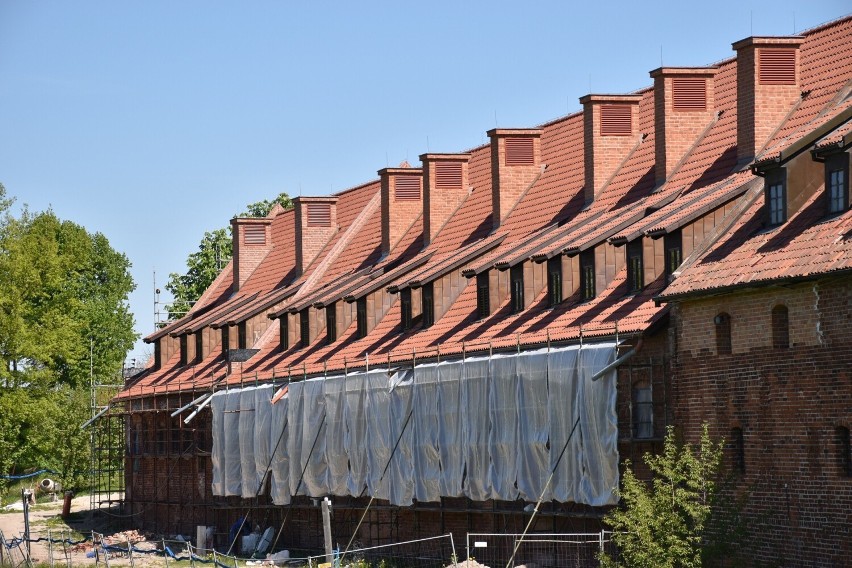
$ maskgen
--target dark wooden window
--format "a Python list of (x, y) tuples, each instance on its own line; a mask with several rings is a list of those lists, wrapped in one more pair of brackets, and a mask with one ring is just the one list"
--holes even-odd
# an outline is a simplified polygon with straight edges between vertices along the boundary
[(285, 350), (289, 349), (289, 331), (288, 316), (285, 312), (279, 316), (279, 345), (281, 350)]
[(228, 325), (226, 323), (221, 329), (221, 346), (222, 354), (227, 357), (228, 352), (229, 348), (229, 342), (230, 334)]
[(842, 426), (838, 426), (836, 430), (838, 449), (839, 464), (841, 469), (842, 475), (846, 477), (852, 477), (852, 440), (850, 440), (850, 431), (848, 427)]
[(412, 293), (410, 288), (405, 288), (400, 291), (401, 324), (402, 330), (409, 330), (412, 326)]
[(424, 329), (434, 324), (434, 290), (433, 283), (430, 282), (422, 286), (421, 292), (422, 308), (422, 320)]
[(554, 307), (562, 301), (562, 265), (561, 256), (557, 256), (547, 260), (548, 288), (548, 303), (550, 307)]
[(187, 365), (188, 361), (188, 339), (186, 334), (179, 336), (180, 346), (180, 365), (183, 366)]
[(238, 335), (238, 349), (247, 349), (247, 331), (246, 322), (245, 321), (238, 323), (237, 327)]
[(357, 298), (356, 305), (356, 330), (358, 338), (364, 338), (367, 334), (367, 297)]
[(336, 303), (332, 303), (332, 304), (325, 306), (326, 326), (326, 338), (328, 343), (333, 343), (337, 338), (337, 330)]
[(827, 208), (829, 214), (839, 213), (845, 211), (849, 206), (849, 157), (847, 153), (841, 153), (827, 158), (825, 164)]
[(682, 234), (680, 229), (671, 233), (667, 233), (664, 237), (665, 271), (667, 276), (671, 276), (683, 262), (682, 253)]
[(300, 342), (302, 347), (308, 346), (310, 342), (310, 319), (309, 308), (306, 308), (299, 312), (300, 336)]
[(202, 362), (203, 358), (203, 331), (199, 330), (194, 334), (195, 344), (195, 359), (194, 359), (197, 364)]
[(476, 282), (477, 288), (477, 313), (478, 319), (484, 319), (490, 315), (490, 289), (489, 276), (488, 271), (477, 274)]
[(523, 263), (510, 267), (510, 297), (512, 313), (518, 313), (524, 310), (524, 284)]
[(773, 347), (777, 349), (784, 349), (789, 348), (789, 316), (788, 309), (785, 305), (779, 304), (772, 309), (771, 317), (772, 335)]
[(594, 250), (587, 250), (580, 253), (580, 286), (581, 298), (584, 300), (590, 300), (594, 298), (596, 294), (595, 283), (595, 261)]
[(781, 169), (770, 173), (766, 175), (765, 190), (766, 216), (766, 221), (768, 226), (776, 226), (786, 222), (786, 189), (785, 170)]
[(728, 443), (731, 454), (731, 462), (734, 471), (741, 474), (745, 474), (745, 459), (744, 438), (742, 428), (735, 427), (731, 429), (729, 444)]
[(627, 244), (627, 253), (628, 283), (630, 292), (639, 292), (644, 286), (643, 249), (642, 237), (640, 237)]
[(732, 351), (731, 324), (731, 319), (729, 315), (725, 313), (720, 313), (714, 317), (717, 353), (719, 355), (730, 355)]
[(161, 352), (161, 339), (157, 339), (154, 344), (154, 368), (158, 370), (161, 366), (162, 360), (161, 362), (162, 357)]

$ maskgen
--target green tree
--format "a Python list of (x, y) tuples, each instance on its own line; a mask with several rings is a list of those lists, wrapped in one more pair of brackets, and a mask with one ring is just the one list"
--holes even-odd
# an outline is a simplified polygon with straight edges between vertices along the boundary
[[(178, 319), (186, 313), (210, 285), (232, 257), (232, 239), (228, 229), (222, 228), (205, 233), (196, 251), (189, 255), (186, 262), (187, 270), (184, 274), (171, 273), (165, 287), (173, 297), (172, 303), (168, 306), (169, 319), (173, 320)], [(286, 209), (292, 208), (292, 200), (287, 194), (282, 192), (274, 200), (265, 200), (249, 204), (244, 212), (235, 217), (266, 217), (277, 203)]]
[(663, 452), (659, 455), (646, 454), (644, 460), (654, 476), (650, 485), (637, 479), (627, 463), (620, 493), (621, 505), (605, 516), (605, 522), (615, 531), (612, 538), (619, 550), (618, 562), (605, 554), (601, 555), (601, 565), (607, 567), (623, 566), (631, 568), (696, 568), (702, 566), (703, 548), (706, 541), (722, 453), (722, 443), (716, 444), (711, 440), (705, 423), (697, 453), (690, 444), (681, 445), (677, 443), (673, 429), (669, 427), (664, 443)]

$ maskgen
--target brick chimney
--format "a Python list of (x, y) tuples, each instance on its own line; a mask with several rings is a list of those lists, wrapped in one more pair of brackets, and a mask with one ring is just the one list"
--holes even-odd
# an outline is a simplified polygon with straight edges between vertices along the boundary
[(450, 154), (429, 153), (419, 156), (422, 163), (424, 193), (423, 202), (423, 247), (431, 243), (442, 227), (468, 194), (469, 185), (468, 180), (468, 164), (471, 154)]
[(272, 216), (262, 218), (235, 218), (231, 219), (234, 276), (233, 281), (233, 291), (236, 293), (272, 248), (271, 224), (273, 220)]
[(337, 197), (298, 197), (293, 199), (295, 211), (296, 268), (297, 277), (302, 275), (307, 268), (338, 230), (336, 211)]
[(731, 45), (737, 52), (737, 158), (742, 162), (751, 161), (766, 143), (771, 135), (778, 127), (801, 95), (799, 65), (799, 48), (804, 39), (800, 36), (780, 37), (749, 37)]
[(687, 68), (662, 67), (649, 72), (654, 81), (655, 119), (655, 175), (658, 186), (664, 182), (709, 124), (714, 115), (714, 86), (713, 77), (719, 69), (715, 67)]
[(491, 140), (492, 198), (492, 220), (494, 229), (498, 228), (522, 194), (541, 172), (541, 154), (540, 143), (541, 129), (493, 129), (487, 132)]
[(580, 98), (580, 102), (584, 107), (584, 142), (585, 200), (587, 204), (592, 202), (595, 196), (614, 173), (636, 143), (638, 135), (638, 107), (642, 95), (616, 95), (590, 94)]
[(396, 168), (385, 168), (378, 171), (381, 185), (381, 216), (382, 238), (381, 245), (382, 255), (387, 256), (423, 211), (422, 168), (402, 167)]

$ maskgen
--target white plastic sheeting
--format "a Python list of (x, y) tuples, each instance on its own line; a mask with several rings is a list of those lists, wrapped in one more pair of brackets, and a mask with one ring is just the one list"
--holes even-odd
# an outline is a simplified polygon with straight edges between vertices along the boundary
[[(291, 383), (288, 394), (274, 405), (269, 404), (275, 390), (268, 386), (215, 393), (211, 406), (213, 414), (213, 494), (255, 496), (268, 472), (273, 503), (288, 504), (292, 495), (324, 496), (369, 495), (402, 506), (449, 497), (466, 496), (473, 500), (551, 499), (595, 505), (614, 504), (618, 473), (615, 370), (593, 383), (590, 377), (615, 359), (615, 343), (600, 343), (419, 365), (412, 369), (381, 369)], [(555, 467), (552, 485), (546, 490), (547, 480)], [(570, 437), (570, 442), (560, 462), (559, 456)]]

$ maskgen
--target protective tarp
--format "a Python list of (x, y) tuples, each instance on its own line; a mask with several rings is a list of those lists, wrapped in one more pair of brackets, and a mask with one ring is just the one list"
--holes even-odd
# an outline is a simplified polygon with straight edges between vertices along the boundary
[(366, 375), (359, 373), (345, 375), (345, 396), (344, 419), (345, 426), (344, 447), (349, 463), (349, 472), (347, 480), (347, 486), (349, 494), (356, 497), (363, 495), (367, 486), (368, 463), (367, 450), (366, 385)]
[(211, 455), (212, 469), (212, 492), (214, 496), (225, 496), (224, 474), (225, 464), (224, 439), (224, 414), (227, 398), (227, 391), (219, 391), (214, 394), (210, 404), (212, 419), (211, 425), (213, 442)]
[(271, 385), (263, 385), (254, 390), (255, 397), (254, 438), (253, 442), (255, 463), (254, 467), (255, 477), (255, 489), (266, 490), (263, 486), (270, 464), (271, 455), (270, 440), (271, 413), (272, 409), (271, 400), (274, 391)]
[(413, 453), (414, 430), (411, 425), (413, 394), (413, 371), (407, 370), (396, 373), (390, 394), (391, 412), (391, 435), (393, 441), (390, 466), (388, 472), (390, 476), (389, 499), (391, 504), (402, 506), (412, 505), (414, 496), (415, 476)]
[(290, 463), (288, 445), (288, 437), (290, 426), (288, 418), (289, 400), (289, 395), (285, 395), (276, 402), (270, 409), (269, 446), (271, 454), (270, 471), (270, 496), (275, 505), (287, 505), (291, 502), (290, 487)]
[(578, 397), (582, 444), (583, 473), (576, 502), (597, 506), (615, 504), (617, 500), (614, 493), (618, 484), (618, 459), (617, 444), (618, 440), (617, 419), (614, 411), (616, 404), (616, 370), (611, 371), (596, 381), (592, 381), (592, 376), (615, 359), (615, 344), (594, 344), (585, 346), (580, 350), (578, 367), (581, 389)]
[(518, 498), (518, 491), (516, 486), (518, 445), (517, 370), (518, 357), (514, 355), (496, 355), (491, 358), (491, 370), (489, 396), (490, 420), (490, 441), (491, 466), (489, 474), (492, 487), (491, 495), (493, 499), (510, 501)]
[[(518, 387), (517, 394), (518, 424), (518, 445), (516, 450), (517, 464), (517, 487), (521, 497), (529, 501), (536, 501), (543, 493), (550, 470), (549, 464), (550, 452), (548, 447), (550, 430), (548, 407), (548, 350), (521, 353), (517, 358)], [(543, 498), (549, 500), (550, 490)]]
[(326, 416), (325, 447), (325, 458), (328, 468), (327, 476), (328, 490), (330, 494), (338, 496), (345, 496), (349, 494), (347, 483), (349, 476), (349, 470), (345, 440), (345, 420), (344, 415), (346, 399), (344, 377), (339, 376), (327, 378), (324, 382), (324, 396)]
[(412, 415), (414, 439), (413, 453), (415, 470), (417, 474), (414, 478), (414, 495), (419, 502), (439, 501), (441, 494), (441, 472), (440, 435), (441, 416), (439, 414), (439, 402), (438, 398), (439, 386), (438, 366), (434, 364), (418, 365), (414, 371), (414, 399), (413, 406), (416, 410)]
[[(213, 397), (213, 494), (254, 496), (269, 464), (271, 498), (275, 504), (288, 504), (292, 495), (368, 495), (402, 505), (464, 495), (473, 500), (556, 499), (598, 506), (615, 503), (618, 469), (615, 371), (595, 382), (590, 378), (615, 358), (614, 342), (484, 357), (417, 366), (414, 370), (384, 369), (291, 383), (288, 394), (275, 405), (269, 403), (274, 388), (264, 387), (220, 392)], [(552, 485), (545, 491), (546, 481), (555, 468)]]
[(239, 424), (241, 397), (241, 389), (227, 391), (224, 421), (224, 451), (225, 461), (224, 476), (225, 496), (241, 496), (241, 470)]
[(475, 501), (483, 501), (491, 499), (489, 433), (490, 418), (489, 413), (489, 372), (490, 362), (486, 359), (467, 360), (463, 365), (462, 400), (462, 407), (465, 411), (463, 438), (465, 457), (464, 495)]
[(579, 480), (582, 474), (580, 454), (581, 450), (580, 436), (571, 434), (577, 420), (578, 412), (577, 404), (579, 384), (577, 372), (578, 349), (573, 349), (551, 351), (548, 358), (549, 391), (548, 408), (550, 419), (550, 450), (549, 471), (555, 470), (554, 478), (551, 484), (552, 499), (561, 502), (573, 501), (578, 493)]
[(289, 391), (287, 449), (289, 460), (290, 495), (305, 495), (305, 490), (302, 478), (303, 467), (301, 463), (302, 454), (304, 423), (304, 416), (302, 395), (304, 388), (304, 381), (290, 383)]
[(258, 488), (256, 478), (254, 447), (255, 397), (255, 387), (241, 388), (239, 419), (239, 443), (241, 470), (241, 497), (246, 498), (256, 497)]
[(368, 371), (366, 379), (367, 464), (368, 468), (367, 482), (369, 495), (379, 499), (389, 499), (389, 479), (385, 472), (388, 466), (394, 439), (392, 438), (391, 423), (390, 394), (389, 390), (390, 382), (387, 370), (381, 369)]
[[(440, 481), (439, 492), (441, 496), (454, 497), (462, 497), (465, 460), (463, 438), (462, 417), (471, 414), (462, 408), (462, 382), (463, 364), (443, 362), (437, 365), (438, 430), (439, 434)], [(419, 412), (420, 405), (415, 403), (416, 416)]]

